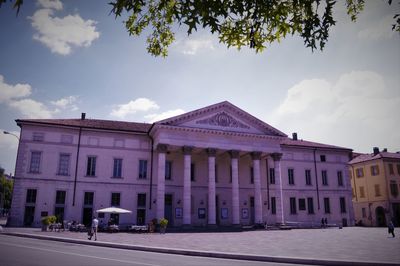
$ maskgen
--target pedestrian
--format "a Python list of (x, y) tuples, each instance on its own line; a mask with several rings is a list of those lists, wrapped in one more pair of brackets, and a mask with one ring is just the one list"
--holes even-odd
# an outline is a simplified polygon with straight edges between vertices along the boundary
[(99, 221), (98, 220), (95, 216), (92, 221), (91, 227), (92, 228), (88, 230), (91, 230), (91, 233), (89, 237), (88, 238), (90, 241), (94, 234), (95, 240), (96, 242), (97, 240), (97, 234)]
[(328, 227), (328, 222), (326, 217), (325, 216), (324, 222), (326, 227)]
[(321, 227), (324, 228), (324, 220), (325, 222), (324, 218), (321, 218)]
[(388, 226), (388, 232), (390, 235), (391, 233), (394, 239), (395, 236), (394, 229), (394, 225), (392, 221), (389, 221)]

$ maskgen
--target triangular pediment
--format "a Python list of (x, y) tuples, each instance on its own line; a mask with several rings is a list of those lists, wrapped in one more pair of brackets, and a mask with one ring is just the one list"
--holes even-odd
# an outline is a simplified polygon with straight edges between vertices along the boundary
[(155, 124), (167, 125), (176, 127), (193, 128), (227, 131), (242, 133), (277, 136), (285, 137), (287, 135), (251, 115), (230, 103), (226, 101), (219, 103), (177, 116), (157, 122)]

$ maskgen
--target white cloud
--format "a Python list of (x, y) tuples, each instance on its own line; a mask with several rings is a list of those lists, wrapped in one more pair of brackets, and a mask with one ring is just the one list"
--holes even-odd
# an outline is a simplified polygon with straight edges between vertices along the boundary
[(4, 78), (1, 74), (0, 77), (0, 102), (5, 102), (15, 98), (18, 98), (27, 96), (31, 94), (31, 86), (27, 84), (22, 84), (10, 85), (4, 82)]
[(390, 96), (381, 75), (374, 72), (366, 71), (354, 71), (342, 75), (334, 84), (322, 79), (305, 80), (300, 82), (288, 90), (287, 96), (269, 119), (277, 127), (288, 133), (293, 132), (298, 132), (300, 138), (357, 149), (376, 146), (387, 147), (395, 150), (399, 150), (400, 136), (400, 126), (398, 122), (398, 106), (400, 106), (400, 93)]
[(38, 4), (42, 7), (48, 9), (62, 10), (63, 6), (61, 1), (57, 0), (38, 0)]
[(393, 37), (396, 33), (396, 31), (392, 31), (392, 26), (395, 22), (394, 18), (393, 20), (393, 15), (389, 15), (382, 18), (378, 21), (376, 21), (367, 28), (362, 30), (358, 33), (358, 37), (362, 39), (368, 40), (372, 40), (374, 41), (384, 39), (389, 39)]
[(83, 20), (78, 14), (74, 15), (68, 15), (62, 18), (53, 16), (54, 12), (54, 9), (58, 10), (62, 9), (62, 4), (58, 1), (40, 1), (40, 5), (47, 8), (37, 10), (31, 18), (30, 16), (32, 26), (38, 31), (33, 37), (34, 39), (39, 41), (49, 47), (53, 53), (57, 53), (63, 55), (67, 55), (71, 53), (72, 47), (89, 47), (93, 41), (100, 37), (100, 33), (96, 31), (96, 27), (95, 26), (96, 22), (92, 20)]
[(198, 52), (203, 51), (207, 51), (214, 50), (215, 48), (213, 42), (213, 41), (210, 37), (206, 37), (192, 38), (188, 37), (187, 39), (181, 40), (176, 42), (176, 44), (174, 48), (179, 51), (186, 55), (196, 55)]
[(145, 119), (149, 121), (151, 123), (165, 119), (185, 113), (185, 111), (181, 109), (177, 109), (175, 110), (171, 110), (158, 114), (150, 114), (145, 116)]
[(117, 108), (112, 110), (111, 115), (112, 116), (117, 117), (121, 119), (124, 119), (127, 115), (134, 114), (140, 111), (140, 112), (144, 112), (155, 109), (159, 109), (159, 106), (153, 101), (146, 98), (139, 98), (126, 104), (117, 105), (119, 106)]
[(12, 101), (8, 104), (12, 107), (16, 109), (26, 118), (44, 119), (52, 117), (52, 113), (44, 104), (31, 99), (24, 99), (16, 101)]
[(50, 103), (58, 108), (65, 110), (67, 109), (73, 111), (77, 111), (78, 109), (77, 105), (74, 103), (77, 101), (77, 97), (75, 96), (69, 96), (65, 97), (55, 101), (51, 101)]

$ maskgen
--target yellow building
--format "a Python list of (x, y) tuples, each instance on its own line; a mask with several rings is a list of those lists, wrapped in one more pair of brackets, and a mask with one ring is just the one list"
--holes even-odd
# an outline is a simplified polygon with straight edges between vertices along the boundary
[(349, 167), (352, 187), (353, 191), (353, 205), (355, 214), (356, 224), (371, 226), (385, 226), (390, 218), (398, 227), (400, 224), (400, 197), (399, 193), (400, 179), (400, 152), (394, 153), (389, 152), (385, 149), (381, 152), (375, 147), (372, 154), (361, 154), (352, 159), (349, 163)]

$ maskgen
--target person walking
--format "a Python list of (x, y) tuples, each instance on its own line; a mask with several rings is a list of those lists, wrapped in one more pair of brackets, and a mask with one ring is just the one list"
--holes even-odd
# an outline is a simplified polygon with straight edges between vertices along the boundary
[(89, 238), (88, 236), (88, 238), (90, 241), (93, 236), (94, 234), (95, 240), (96, 242), (97, 240), (97, 234), (99, 221), (98, 220), (95, 216), (92, 221), (91, 228), (92, 232)]
[(389, 221), (388, 224), (388, 232), (390, 235), (391, 233), (394, 239), (395, 236), (394, 229), (394, 225), (392, 221)]

